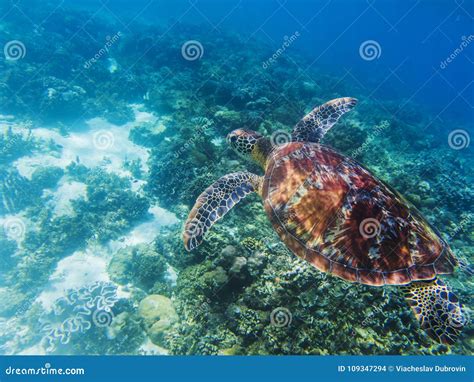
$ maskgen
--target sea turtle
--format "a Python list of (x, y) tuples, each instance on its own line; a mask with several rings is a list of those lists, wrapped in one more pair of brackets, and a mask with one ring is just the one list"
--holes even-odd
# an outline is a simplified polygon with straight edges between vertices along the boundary
[(263, 168), (264, 177), (248, 172), (235, 172), (222, 177), (204, 191), (198, 198), (185, 224), (183, 235), (185, 248), (190, 251), (201, 243), (207, 231), (235, 205), (249, 193), (256, 192), (262, 197), (266, 213), (279, 237), (292, 252), (317, 268), (351, 282), (375, 286), (400, 285), (421, 326), (431, 338), (441, 343), (454, 344), (464, 325), (465, 317), (458, 299), (448, 286), (436, 276), (452, 273), (458, 262), (447, 244), (418, 211), (387, 185), (354, 160), (320, 143), (325, 134), (342, 116), (356, 105), (356, 98), (345, 97), (332, 100), (314, 109), (296, 124), (288, 140), (267, 138), (256, 132), (243, 129), (234, 130), (226, 138), (231, 147), (241, 155), (254, 160)]

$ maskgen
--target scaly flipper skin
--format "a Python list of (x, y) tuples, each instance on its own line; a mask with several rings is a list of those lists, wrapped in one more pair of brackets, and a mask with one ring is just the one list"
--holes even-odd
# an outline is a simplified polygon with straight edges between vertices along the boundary
[(262, 178), (249, 172), (237, 172), (226, 175), (222, 177), (206, 189), (198, 198), (186, 221), (183, 236), (184, 243), (186, 250), (190, 251), (198, 246), (202, 241), (207, 231), (235, 205), (248, 194), (252, 192), (256, 192), (261, 193)]
[(467, 321), (458, 299), (448, 286), (439, 279), (425, 282), (416, 282), (402, 288), (405, 293), (405, 296), (415, 315), (419, 321), (421, 328), (426, 331), (430, 337), (440, 343), (449, 344), (454, 344)]
[(310, 142), (319, 143), (329, 129), (338, 121), (341, 116), (351, 110), (357, 103), (357, 99), (348, 97), (344, 97), (329, 101), (324, 104), (319, 106), (314, 109), (301, 120), (298, 123), (294, 128), (292, 132), (292, 140), (296, 142)]

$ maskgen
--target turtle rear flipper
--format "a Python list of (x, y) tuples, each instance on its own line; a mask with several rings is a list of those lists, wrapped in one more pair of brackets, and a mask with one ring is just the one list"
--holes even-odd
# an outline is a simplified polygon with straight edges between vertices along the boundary
[(249, 172), (237, 172), (223, 176), (205, 190), (198, 198), (186, 221), (183, 234), (183, 239), (186, 250), (190, 251), (199, 245), (202, 241), (206, 232), (236, 204), (247, 195), (252, 192), (261, 192), (262, 178)]
[(407, 300), (419, 322), (422, 329), (425, 330), (430, 337), (438, 342), (446, 344), (454, 344), (467, 321), (464, 313), (457, 297), (445, 283), (438, 279), (435, 280), (415, 282), (403, 288)]

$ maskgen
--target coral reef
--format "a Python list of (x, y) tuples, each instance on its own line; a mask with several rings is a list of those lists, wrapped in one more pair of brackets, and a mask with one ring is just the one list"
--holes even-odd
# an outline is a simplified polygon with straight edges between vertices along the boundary
[(97, 283), (75, 290), (71, 290), (67, 291), (66, 296), (56, 300), (52, 308), (52, 312), (41, 319), (41, 330), (44, 334), (43, 340), (46, 351), (50, 352), (56, 349), (58, 345), (67, 345), (70, 341), (75, 332), (84, 333), (91, 329), (93, 325), (100, 327), (104, 326), (109, 326), (113, 318), (112, 309), (117, 301), (116, 287), (112, 284)]
[[(50, 312), (41, 314), (39, 318), (41, 337), (41, 344), (47, 353), (63, 354), (69, 352), (71, 348), (77, 351), (91, 354), (123, 354), (136, 350), (143, 340), (143, 336), (140, 321), (134, 314), (131, 306), (117, 295), (117, 286), (112, 283), (97, 282), (77, 289), (68, 290), (64, 296), (55, 301)], [(92, 343), (90, 339), (96, 340)]]
[[(29, 53), (20, 61), (0, 60), (0, 123), (0, 217), (5, 229), (8, 218), (17, 222), (22, 234), (15, 238), (0, 228), (0, 350), (1, 354), (38, 353), (38, 342), (46, 353), (63, 354), (335, 354), (473, 354), (472, 325), (467, 328), (454, 346), (434, 344), (420, 329), (397, 287), (379, 288), (350, 284), (319, 272), (291, 254), (273, 231), (257, 195), (251, 195), (215, 226), (199, 249), (186, 254), (181, 239), (182, 224), (198, 195), (221, 175), (245, 169), (261, 174), (261, 168), (246, 162), (228, 149), (225, 138), (232, 129), (245, 127), (269, 136), (277, 130), (287, 131), (315, 106), (335, 97), (350, 95), (360, 98), (359, 106), (326, 135), (324, 143), (357, 160), (404, 195), (438, 229), (465, 264), (474, 262), (472, 147), (461, 151), (451, 149), (445, 139), (455, 121), (439, 121), (411, 100), (399, 111), (400, 100), (374, 100), (354, 81), (337, 79), (315, 67), (304, 74), (288, 58), (280, 57), (277, 64), (262, 70), (261, 65), (273, 52), (262, 41), (244, 41), (231, 32), (222, 31), (216, 40), (201, 27), (179, 23), (172, 28), (134, 24), (118, 37), (106, 56), (92, 62), (104, 41), (123, 26), (113, 20), (92, 17), (85, 33), (82, 29), (84, 13), (34, 3), (24, 11), (28, 19), (14, 10), (0, 22), (7, 41), (20, 35)], [(48, 310), (37, 301), (61, 261), (77, 251), (93, 251), (100, 246), (106, 280), (69, 290)], [(107, 121), (105, 135), (115, 152), (99, 145), (93, 160), (75, 155), (63, 163), (61, 154), (70, 149), (57, 142), (68, 137), (80, 148), (97, 145), (94, 136), (103, 130), (91, 130), (90, 120)], [(152, 235), (140, 231), (153, 205), (175, 214), (179, 223), (154, 225)], [(468, 310), (474, 282), (462, 270), (447, 278)], [(196, 39), (206, 47), (206, 57), (191, 62), (181, 57), (181, 42)], [(64, 184), (78, 185), (85, 192), (67, 196), (69, 209), (58, 212), (54, 193)], [(138, 145), (142, 150), (140, 158), (127, 156), (129, 145)], [(129, 137), (119, 142), (111, 132), (113, 128)], [(306, 57), (295, 52), (295, 60), (310, 64)], [(9, 2), (2, 2), (0, 12), (7, 14)], [(155, 44), (166, 30), (166, 43)], [(112, 167), (113, 157), (121, 162)]]
[(29, 154), (33, 152), (37, 146), (37, 142), (33, 139), (30, 133), (14, 132), (11, 125), (7, 124), (6, 128), (2, 129), (2, 133), (0, 136), (0, 165), (8, 164), (21, 157), (22, 156)]
[(147, 333), (154, 344), (161, 345), (165, 345), (165, 336), (167, 332), (178, 320), (178, 316), (174, 308), (171, 300), (165, 296), (154, 294), (149, 295), (141, 301), (138, 308), (138, 312), (140, 316), (144, 321)]
[(124, 284), (132, 283), (133, 285), (137, 286), (146, 291), (161, 292), (169, 295), (171, 293), (170, 286), (166, 279), (168, 266), (164, 258), (160, 255), (149, 245), (139, 245), (134, 247), (127, 247), (118, 251), (114, 256), (108, 266), (108, 271), (112, 280)]

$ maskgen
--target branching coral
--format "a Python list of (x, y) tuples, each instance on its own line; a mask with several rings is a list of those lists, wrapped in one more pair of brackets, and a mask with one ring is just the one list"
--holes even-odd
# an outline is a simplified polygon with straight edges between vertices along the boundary
[(30, 133), (23, 134), (14, 132), (11, 126), (10, 126), (0, 133), (0, 164), (5, 164), (9, 163), (22, 156), (30, 153), (34, 151), (38, 144), (35, 140)]

